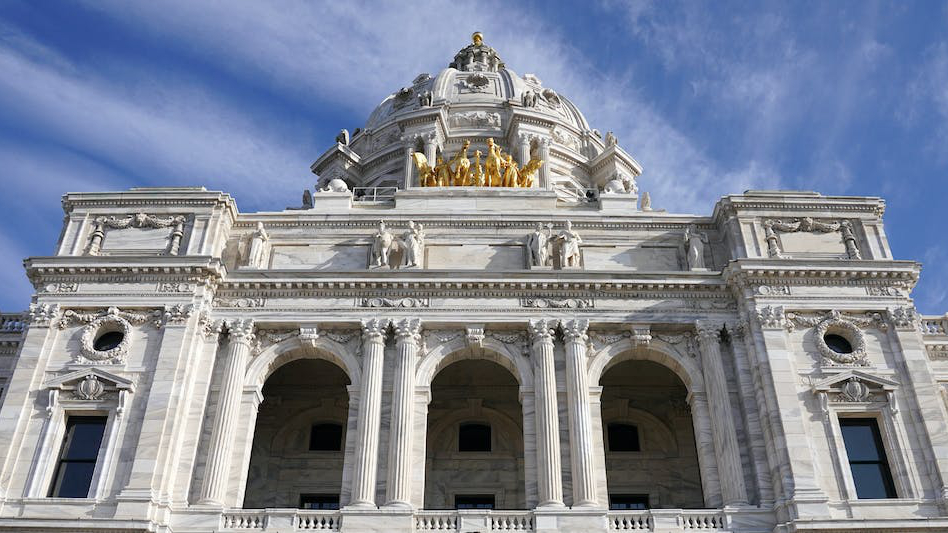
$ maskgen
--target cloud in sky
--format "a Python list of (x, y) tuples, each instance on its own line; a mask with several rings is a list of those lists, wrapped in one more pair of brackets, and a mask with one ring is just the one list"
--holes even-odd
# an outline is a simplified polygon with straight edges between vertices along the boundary
[[(276, 209), (298, 202), (299, 191), (316, 181), (307, 168), (342, 128), (359, 128), (377, 103), (420, 73), (443, 69), (475, 29), (481, 31), (514, 71), (534, 74), (576, 103), (596, 129), (613, 132), (646, 169), (639, 185), (652, 193), (655, 207), (681, 212), (709, 213), (717, 197), (751, 188), (809, 188), (832, 194), (891, 194), (886, 226), (901, 257), (921, 257), (930, 245), (917, 239), (909, 228), (941, 220), (928, 198), (946, 188), (929, 181), (945, 169), (947, 157), (938, 162), (930, 122), (935, 116), (948, 134), (948, 46), (929, 16), (903, 6), (882, 3), (795, 5), (772, 2), (714, 5), (686, 2), (511, 3), (486, 0), (471, 10), (443, 1), (419, 0), (408, 7), (385, 2), (124, 2), (104, 0), (67, 4), (44, 11), (31, 3), (0, 5), (3, 23), (0, 27), (0, 123), (0, 158), (12, 178), (30, 183), (36, 174), (52, 176), (42, 187), (18, 189), (18, 203), (41, 207), (43, 223), (55, 228), (61, 218), (52, 207), (61, 191), (150, 185), (204, 185), (232, 192), (243, 210)], [(20, 242), (20, 253), (47, 254), (57, 232), (45, 243)], [(925, 276), (945, 276), (948, 266), (928, 265)], [(22, 307), (24, 288), (0, 305)], [(948, 307), (944, 297), (926, 305)], [(0, 200), (0, 207), (8, 211), (15, 202)], [(19, 270), (10, 259), (0, 266)]]

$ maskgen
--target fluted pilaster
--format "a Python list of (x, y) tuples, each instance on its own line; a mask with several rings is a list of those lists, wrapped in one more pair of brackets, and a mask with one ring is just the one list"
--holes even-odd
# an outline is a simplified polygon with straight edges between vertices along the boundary
[(702, 321), (696, 322), (703, 371), (711, 418), (714, 422), (711, 426), (714, 445), (722, 491), (724, 505), (743, 504), (747, 502), (746, 491), (734, 423), (731, 411), (726, 378), (721, 358), (720, 339), (721, 324)]
[(228, 344), (214, 426), (212, 432), (202, 488), (200, 502), (223, 505), (225, 501), (238, 416), (244, 379), (244, 373), (254, 337), (254, 327), (253, 320), (230, 320), (226, 324), (228, 332)]
[(394, 323), (398, 356), (393, 387), (386, 501), (387, 506), (411, 506), (411, 462), (414, 396), (415, 382), (415, 361), (420, 340), (421, 323), (417, 318), (405, 318)]
[(351, 507), (375, 507), (375, 488), (377, 476), (383, 362), (386, 332), (391, 321), (383, 319), (362, 320), (363, 371), (362, 378), (361, 402), (357, 425), (358, 438), (355, 453), (355, 461), (353, 474)]
[(573, 485), (573, 506), (598, 506), (595, 475), (593, 439), (588, 380), (586, 363), (587, 351), (587, 338), (588, 320), (578, 319), (560, 322), (565, 342), (570, 454)]
[(535, 371), (537, 454), (538, 494), (538, 507), (563, 505), (556, 384), (553, 354), (553, 329), (557, 325), (555, 320), (531, 320), (530, 330)]

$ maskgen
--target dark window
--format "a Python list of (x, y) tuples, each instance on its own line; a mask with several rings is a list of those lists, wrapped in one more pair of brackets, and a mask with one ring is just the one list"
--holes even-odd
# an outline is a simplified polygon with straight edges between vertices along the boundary
[(491, 452), (491, 426), (484, 424), (465, 424), (460, 426), (459, 431), (459, 452)]
[(641, 495), (620, 494), (616, 495), (610, 495), (609, 500), (609, 508), (612, 510), (642, 510), (649, 509), (649, 500), (648, 495)]
[(613, 452), (619, 452), (640, 451), (640, 444), (638, 431), (636, 425), (617, 423), (608, 424), (608, 434), (609, 450)]
[(872, 499), (897, 498), (896, 493), (881, 437), (876, 420), (869, 418), (840, 418), (840, 425), (858, 499)]
[(495, 509), (495, 499), (494, 495), (455, 495), (455, 509)]
[(93, 343), (93, 348), (98, 351), (108, 351), (120, 345), (124, 339), (124, 333), (117, 331), (109, 331), (98, 336)]
[(52, 487), (49, 493), (49, 497), (80, 498), (87, 498), (106, 423), (106, 417), (68, 417), (63, 441)]
[(853, 348), (850, 342), (845, 338), (840, 335), (834, 334), (826, 334), (823, 339), (827, 346), (836, 353), (845, 354), (849, 354), (853, 352)]
[(301, 494), (299, 506), (300, 509), (321, 510), (338, 510), (340, 507), (340, 500), (338, 494)]
[(328, 423), (323, 424), (312, 425), (310, 439), (309, 450), (314, 451), (340, 451), (342, 447), (342, 426), (338, 424)]

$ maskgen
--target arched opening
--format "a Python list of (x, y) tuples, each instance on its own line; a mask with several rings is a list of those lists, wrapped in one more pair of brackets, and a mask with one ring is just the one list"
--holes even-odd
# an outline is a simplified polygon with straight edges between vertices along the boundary
[(679, 377), (665, 366), (647, 360), (629, 360), (618, 363), (607, 369), (600, 379), (602, 424), (604, 435), (606, 471), (610, 509), (629, 510), (653, 508), (700, 508), (704, 506), (700, 473), (693, 424), (687, 401), (688, 390)]
[(482, 359), (464, 359), (448, 365), (437, 374), (431, 384), (431, 400), (428, 411), (428, 429), (426, 449), (425, 488), (425, 509), (525, 509), (523, 420), (519, 397), (519, 384), (509, 370), (496, 363)]
[(282, 366), (270, 375), (263, 386), (263, 402), (257, 417), (244, 504), (246, 508), (286, 508), (337, 509), (340, 504), (349, 399), (347, 389), (350, 380), (342, 369), (329, 361), (314, 359), (297, 359)]

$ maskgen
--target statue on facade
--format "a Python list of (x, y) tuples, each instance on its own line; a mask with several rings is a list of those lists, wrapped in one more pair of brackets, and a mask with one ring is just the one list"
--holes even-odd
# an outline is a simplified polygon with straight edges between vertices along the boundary
[(419, 266), (423, 263), (424, 257), (425, 233), (421, 224), (416, 224), (412, 221), (408, 221), (408, 229), (405, 233), (402, 242), (404, 247), (402, 266), (413, 267)]
[(481, 187), (485, 185), (485, 177), (484, 170), (481, 164), (481, 160), (482, 152), (479, 150), (475, 150), (475, 162), (472, 168), (472, 184), (475, 186)]
[(706, 237), (703, 233), (697, 231), (697, 226), (693, 224), (685, 229), (684, 240), (687, 251), (687, 259), (689, 268), (693, 270), (698, 269), (705, 269), (704, 252)]
[(395, 240), (392, 234), (386, 227), (384, 221), (379, 221), (379, 226), (374, 238), (371, 252), (370, 267), (382, 267), (389, 266), (389, 258), (394, 246)]
[(524, 107), (535, 107), (537, 103), (537, 93), (530, 89), (526, 89), (522, 94), (522, 103)]
[(530, 188), (535, 187), (536, 183), (535, 174), (543, 164), (543, 160), (533, 156), (529, 161), (519, 172), (519, 179), (518, 186), (522, 188)]
[(641, 210), (646, 211), (652, 211), (651, 202), (651, 198), (649, 192), (645, 191), (642, 196), (641, 203)]
[(425, 91), (420, 93), (418, 97), (419, 99), (419, 103), (421, 107), (428, 107), (432, 106), (433, 100), (433, 95), (431, 91)]
[(256, 231), (251, 235), (250, 249), (248, 255), (247, 265), (252, 268), (263, 268), (263, 263), (266, 258), (266, 244), (269, 240), (269, 236), (264, 227), (263, 222), (257, 222)]
[(467, 156), (467, 152), (470, 146), (470, 141), (465, 140), (460, 151), (450, 160), (449, 165), (455, 168), (453, 181), (449, 185), (462, 186), (468, 185), (470, 180), (470, 169), (471, 163)]
[[(418, 171), (420, 187), (437, 186), (435, 175), (435, 170), (429, 164), (425, 155), (419, 152), (413, 152), (411, 156)], [(438, 158), (438, 164), (443, 164), (442, 158)]]
[(508, 154), (503, 162), (504, 170), (501, 185), (503, 187), (517, 187), (519, 179), (517, 163), (513, 160), (512, 155)]
[(312, 209), (314, 206), (312, 192), (308, 189), (304, 189), (302, 197), (302, 205), (303, 209)]
[(343, 193), (350, 192), (348, 185), (345, 181), (340, 178), (332, 178), (323, 189), (322, 187), (319, 192), (338, 192)]
[(606, 134), (605, 139), (605, 143), (607, 147), (614, 146), (618, 145), (617, 139), (613, 132), (609, 130)]
[(527, 240), (527, 245), (530, 256), (530, 265), (536, 267), (540, 267), (551, 266), (551, 256), (550, 249), (552, 242), (552, 225), (548, 225), (545, 233), (543, 224), (538, 222), (534, 232), (528, 235)]
[(486, 185), (494, 187), (500, 186), (502, 179), (501, 171), (502, 161), (500, 155), (502, 150), (494, 143), (493, 138), (488, 138), (487, 141), (488, 152), (486, 156), (485, 169)]
[(580, 267), (581, 259), (580, 245), (582, 240), (578, 233), (572, 229), (571, 221), (567, 220), (565, 223), (565, 229), (557, 236), (557, 240), (561, 241), (560, 248), (560, 268)]
[(342, 129), (336, 137), (335, 139), (337, 143), (348, 146), (350, 139), (349, 133), (347, 129)]

